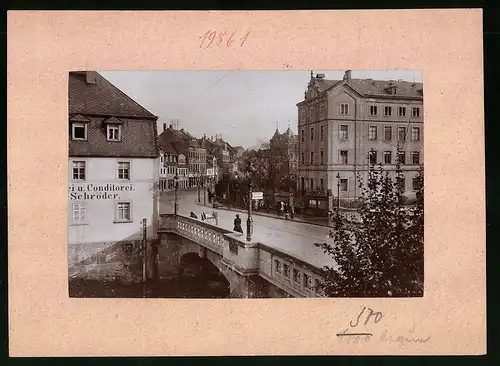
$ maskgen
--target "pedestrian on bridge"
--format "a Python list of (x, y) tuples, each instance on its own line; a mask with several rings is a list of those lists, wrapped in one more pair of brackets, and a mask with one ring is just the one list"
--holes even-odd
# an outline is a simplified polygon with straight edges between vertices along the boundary
[(236, 213), (236, 218), (234, 220), (234, 227), (233, 231), (234, 231), (238, 232), (243, 233), (243, 231), (241, 225), (241, 220), (238, 213), (237, 215)]

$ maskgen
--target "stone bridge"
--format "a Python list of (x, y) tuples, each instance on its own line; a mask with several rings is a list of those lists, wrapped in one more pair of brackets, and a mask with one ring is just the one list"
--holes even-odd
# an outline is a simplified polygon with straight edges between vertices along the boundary
[(228, 287), (228, 297), (237, 298), (318, 297), (322, 296), (317, 289), (321, 276), (321, 269), (271, 247), (255, 241), (248, 242), (242, 234), (229, 231), (215, 225), (195, 219), (179, 215), (166, 214), (160, 215), (158, 229), (158, 241), (153, 250), (152, 276), (160, 278), (175, 274), (188, 275), (196, 275), (223, 278)]

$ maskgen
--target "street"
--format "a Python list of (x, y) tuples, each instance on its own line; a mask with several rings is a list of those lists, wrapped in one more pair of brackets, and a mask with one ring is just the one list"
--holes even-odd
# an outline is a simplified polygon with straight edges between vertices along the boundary
[[(252, 239), (268, 246), (289, 254), (308, 263), (320, 267), (327, 265), (332, 266), (332, 258), (325, 254), (318, 248), (312, 244), (328, 240), (328, 234), (331, 229), (327, 227), (263, 216), (253, 214), (253, 232)], [(198, 204), (197, 201), (198, 194), (196, 190), (179, 190), (177, 194), (178, 196), (178, 213), (185, 216), (189, 216), (190, 212), (194, 212), (201, 222), (201, 213), (211, 214), (213, 211), (217, 211), (219, 218), (219, 227), (232, 231), (235, 215), (239, 214), (242, 221), (242, 228), (246, 236), (246, 227), (247, 213), (243, 213), (239, 211), (233, 211), (225, 209), (216, 209)], [(174, 193), (171, 191), (162, 195), (160, 199), (160, 214), (174, 213)], [(201, 201), (203, 204), (203, 192), (201, 192)]]

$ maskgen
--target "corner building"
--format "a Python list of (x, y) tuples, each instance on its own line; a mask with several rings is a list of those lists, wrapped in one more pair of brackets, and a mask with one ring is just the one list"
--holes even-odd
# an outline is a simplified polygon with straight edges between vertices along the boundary
[(125, 253), (136, 253), (143, 235), (141, 226), (142, 219), (146, 219), (146, 237), (151, 240), (156, 234), (156, 225), (158, 210), (158, 202), (159, 154), (157, 146), (156, 117), (126, 95), (98, 73), (89, 72), (70, 72), (69, 77), (69, 220), (69, 266), (81, 262), (91, 257), (97, 257), (99, 263), (108, 261), (116, 250), (110, 251), (105, 249), (112, 247)]
[[(376, 164), (382, 163), (385, 170), (394, 172), (399, 158), (405, 179), (405, 192), (413, 191), (413, 179), (418, 173), (419, 165), (423, 163), (423, 84), (400, 80), (396, 81), (364, 79), (352, 79), (349, 69), (341, 80), (327, 80), (324, 74), (311, 75), (303, 101), (298, 103), (299, 159), (299, 168), (297, 188), (304, 200), (307, 211), (322, 215), (335, 208), (338, 192), (341, 200), (356, 199), (361, 193), (356, 179), (359, 174), (366, 185), (370, 160)], [(367, 157), (373, 148), (374, 153)]]

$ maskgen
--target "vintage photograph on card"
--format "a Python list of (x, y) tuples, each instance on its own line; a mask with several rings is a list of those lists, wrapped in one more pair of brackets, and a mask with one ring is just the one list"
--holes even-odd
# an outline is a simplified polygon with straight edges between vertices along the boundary
[(68, 276), (70, 297), (127, 298), (217, 298), (422, 297), (424, 292), (424, 113), (422, 72), (415, 70), (304, 70), (300, 71), (73, 71), (69, 73), (68, 97), (69, 101), (69, 201)]

